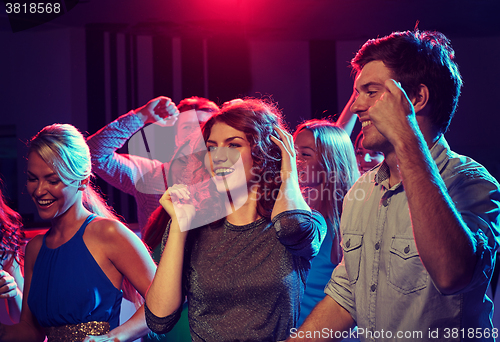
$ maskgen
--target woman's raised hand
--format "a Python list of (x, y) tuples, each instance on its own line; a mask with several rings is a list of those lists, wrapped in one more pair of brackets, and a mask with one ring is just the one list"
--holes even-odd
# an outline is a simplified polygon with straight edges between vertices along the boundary
[[(167, 189), (159, 201), (163, 208), (171, 217), (173, 222), (177, 221), (180, 231), (184, 232), (190, 229), (191, 223), (195, 215), (195, 208), (192, 202), (190, 192), (187, 186), (183, 184), (176, 184)], [(171, 231), (176, 228), (171, 225)]]
[(296, 159), (296, 153), (295, 149), (292, 135), (287, 132), (279, 127), (274, 125), (275, 131), (279, 134), (280, 139), (276, 138), (275, 136), (271, 135), (271, 140), (280, 148), (282, 156), (281, 177), (283, 182), (288, 179), (298, 180), (297, 168)]
[(271, 135), (271, 139), (281, 150), (282, 156), (281, 177), (282, 181), (279, 195), (276, 199), (271, 216), (273, 218), (280, 213), (285, 211), (298, 209), (311, 211), (309, 207), (303, 198), (298, 180), (298, 175), (296, 161), (296, 153), (292, 135), (285, 131), (275, 126), (276, 131), (280, 137), (279, 139)]

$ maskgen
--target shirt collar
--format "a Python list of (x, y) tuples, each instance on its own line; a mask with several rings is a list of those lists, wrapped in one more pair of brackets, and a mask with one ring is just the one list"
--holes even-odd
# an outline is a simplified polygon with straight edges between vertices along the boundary
[[(440, 173), (446, 165), (451, 156), (450, 148), (446, 140), (442, 134), (440, 137), (430, 149), (431, 156), (434, 161), (435, 162)], [(386, 180), (390, 178), (390, 170), (385, 160), (379, 165), (378, 171), (375, 174), (373, 178), (374, 182), (379, 184)]]
[(447, 142), (443, 134), (432, 147), (430, 150), (432, 159), (433, 159), (440, 173), (444, 169), (452, 155), (453, 152), (451, 152), (450, 147)]
[(375, 174), (373, 180), (376, 183), (381, 183), (385, 180), (389, 179), (390, 175), (390, 170), (385, 160), (385, 158), (380, 165), (378, 170)]

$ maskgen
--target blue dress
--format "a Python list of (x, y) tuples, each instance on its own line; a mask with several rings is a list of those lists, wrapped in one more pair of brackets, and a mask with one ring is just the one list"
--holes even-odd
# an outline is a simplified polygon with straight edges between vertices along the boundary
[(327, 225), (328, 227), (327, 234), (321, 246), (319, 253), (312, 261), (312, 265), (308, 275), (303, 299), (301, 303), (299, 320), (296, 327), (300, 327), (306, 318), (311, 312), (318, 302), (322, 300), (325, 296), (324, 289), (331, 277), (331, 275), (336, 265), (331, 262), (331, 256), (334, 237), (332, 233), (333, 229), (330, 219), (326, 219)]
[(91, 214), (85, 221), (77, 232), (69, 241), (55, 249), (51, 249), (46, 246), (46, 233), (36, 260), (33, 271), (28, 301), (29, 308), (42, 327), (55, 327), (68, 324), (76, 324), (94, 321), (109, 322), (111, 330), (119, 325), (120, 308), (123, 294), (112, 283), (97, 263), (87, 248), (83, 240), (83, 236), (86, 227), (96, 216)]

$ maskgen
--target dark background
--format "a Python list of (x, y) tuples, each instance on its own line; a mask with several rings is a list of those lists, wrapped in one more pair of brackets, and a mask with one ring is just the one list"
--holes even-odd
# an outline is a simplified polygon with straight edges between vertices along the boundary
[[(457, 113), (446, 136), (453, 150), (472, 157), (487, 167), (494, 176), (500, 179), (499, 126), (500, 30), (500, 0), (413, 1), (395, 0), (171, 0), (160, 1), (105, 0), (65, 1), (62, 15), (43, 24), (34, 16), (8, 17), (0, 2), (0, 169), (12, 207), (24, 215), (27, 225), (39, 225), (35, 208), (25, 190), (25, 142), (44, 126), (56, 122), (73, 124), (83, 131), (92, 134), (116, 117), (144, 104), (153, 97), (165, 94), (177, 102), (183, 98), (195, 95), (207, 97), (219, 104), (236, 97), (271, 95), (283, 110), (292, 130), (303, 119), (333, 115), (341, 111), (352, 91), (352, 80), (348, 63), (358, 49), (367, 39), (387, 35), (393, 31), (413, 29), (418, 21), (421, 30), (439, 30), (451, 39), (464, 80), (464, 86)], [(113, 206), (131, 223), (136, 219), (133, 199), (100, 182)]]

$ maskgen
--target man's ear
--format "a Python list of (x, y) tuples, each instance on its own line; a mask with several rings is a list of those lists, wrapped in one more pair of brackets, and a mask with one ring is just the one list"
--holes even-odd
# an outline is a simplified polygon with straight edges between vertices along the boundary
[(86, 188), (89, 184), (90, 180), (90, 176), (86, 178), (80, 182), (80, 187), (79, 185), (78, 190), (81, 190), (82, 191), (86, 189)]
[(429, 98), (429, 91), (428, 87), (424, 84), (420, 84), (419, 87), (418, 92), (415, 97), (414, 96), (411, 100), (414, 107), (415, 113), (416, 113), (423, 109), (427, 105)]

